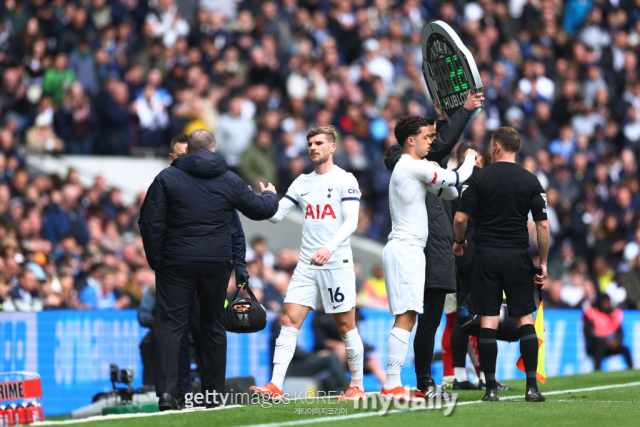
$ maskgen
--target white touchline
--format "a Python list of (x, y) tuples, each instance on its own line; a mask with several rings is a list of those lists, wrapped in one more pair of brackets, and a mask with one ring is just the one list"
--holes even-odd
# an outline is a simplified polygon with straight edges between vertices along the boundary
[(141, 418), (154, 416), (177, 415), (187, 412), (214, 411), (237, 408), (241, 408), (243, 405), (230, 405), (222, 407), (209, 409), (201, 408), (193, 408), (180, 411), (170, 411), (150, 413), (119, 414), (105, 415), (107, 416), (98, 415), (85, 418), (60, 421), (46, 421), (36, 424), (39, 426), (45, 426), (49, 425), (54, 426), (60, 426), (74, 424), (95, 422), (131, 418)]
[[(169, 411), (158, 413), (118, 414), (119, 415), (95, 416), (81, 419), (60, 421), (46, 421), (38, 424), (38, 426), (61, 426), (65, 425), (131, 418), (138, 418), (168, 415), (178, 415), (186, 412), (213, 411), (230, 409), (243, 407), (241, 405), (233, 405), (212, 409), (196, 408), (188, 410), (178, 411)], [(335, 417), (323, 417), (277, 423), (252, 424), (251, 427), (279, 427), (303, 425), (329, 422), (347, 419), (353, 419), (376, 416), (380, 416), (377, 411), (373, 411)], [(640, 382), (635, 382), (577, 389), (544, 392), (545, 396), (569, 393), (574, 393), (627, 387), (640, 386)], [(455, 406), (482, 403), (481, 399), (476, 401), (458, 402)], [(522, 396), (507, 396), (499, 398), (503, 400), (522, 399)], [(409, 409), (407, 410), (393, 410), (386, 413), (388, 414), (398, 413), (416, 410), (417, 409)], [(369, 394), (380, 394), (378, 393), (366, 393)]]
[[(380, 416), (376, 410), (372, 412), (361, 413), (336, 417), (323, 417), (276, 423), (254, 424), (251, 427), (281, 427), (303, 425), (336, 421), (342, 421), (346, 419), (352, 419), (376, 416)], [(544, 392), (545, 396), (569, 393), (574, 393), (627, 387), (640, 386), (640, 382), (634, 382), (630, 383), (619, 384), (567, 390)], [(483, 403), (481, 400), (473, 401), (460, 402), (456, 405), (465, 405)], [(503, 400), (522, 399), (522, 396), (507, 396), (499, 398)], [(388, 414), (407, 412), (417, 409), (409, 409), (404, 411), (398, 410), (393, 410), (386, 413)]]

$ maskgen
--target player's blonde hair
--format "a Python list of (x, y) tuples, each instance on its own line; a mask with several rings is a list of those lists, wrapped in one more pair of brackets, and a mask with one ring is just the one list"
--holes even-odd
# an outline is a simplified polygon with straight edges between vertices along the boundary
[(338, 137), (338, 133), (333, 125), (317, 127), (310, 130), (307, 134), (307, 142), (313, 137), (321, 134), (325, 134), (331, 143), (335, 143)]

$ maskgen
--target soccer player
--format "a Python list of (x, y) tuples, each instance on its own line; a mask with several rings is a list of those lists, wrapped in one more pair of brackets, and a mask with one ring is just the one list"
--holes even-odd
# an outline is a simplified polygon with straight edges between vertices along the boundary
[(333, 154), (336, 149), (337, 132), (333, 126), (313, 128), (307, 133), (308, 152), (314, 167), (314, 172), (300, 176), (293, 182), (284, 198), (280, 200), (279, 210), (269, 221), (278, 223), (297, 206), (301, 207), (304, 213), (301, 254), (285, 296), (282, 328), (276, 343), (272, 381), (263, 387), (249, 387), (267, 398), (280, 399), (285, 375), (295, 349), (298, 332), (309, 311), (315, 308), (320, 297), (326, 313), (332, 314), (337, 328), (345, 344), (349, 368), (352, 374), (350, 388), (338, 399), (343, 400), (358, 400), (364, 398), (363, 379), (363, 367), (364, 351), (362, 341), (356, 328), (355, 311), (356, 295), (355, 274), (349, 238), (357, 228), (360, 194), (358, 183), (353, 175), (334, 165)]
[(470, 150), (461, 168), (457, 171), (448, 171), (432, 163), (421, 159), (428, 154), (435, 132), (432, 120), (415, 115), (402, 117), (396, 125), (394, 131), (398, 143), (402, 146), (403, 154), (394, 168), (391, 178), (389, 192), (389, 200), (392, 223), (392, 231), (383, 252), (383, 261), (385, 281), (391, 314), (396, 318), (388, 340), (388, 353), (387, 374), (382, 392), (383, 397), (388, 398), (418, 401), (433, 395), (424, 393), (414, 397), (401, 385), (400, 374), (407, 353), (410, 334), (415, 324), (417, 315), (423, 313), (424, 289), (426, 262), (423, 251), (428, 237), (428, 220), (425, 202), (427, 191), (449, 200), (455, 199), (459, 195), (455, 186), (464, 181), (471, 175), (476, 156)]

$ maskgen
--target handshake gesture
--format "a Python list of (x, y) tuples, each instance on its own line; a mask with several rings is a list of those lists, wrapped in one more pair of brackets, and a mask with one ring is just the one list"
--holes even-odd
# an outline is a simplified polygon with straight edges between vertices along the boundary
[[(261, 182), (259, 182), (260, 189), (263, 194), (266, 191), (271, 192), (275, 194), (277, 194), (276, 190), (273, 184), (269, 182), (265, 188), (265, 185)], [(248, 185), (248, 188), (253, 191), (250, 185)]]

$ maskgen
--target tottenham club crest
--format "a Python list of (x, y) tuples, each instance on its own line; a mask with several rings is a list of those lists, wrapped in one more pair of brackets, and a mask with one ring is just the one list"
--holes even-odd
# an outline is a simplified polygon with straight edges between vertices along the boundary
[(330, 198), (331, 198), (331, 193), (333, 189), (334, 188), (328, 188), (328, 193), (327, 197)]

